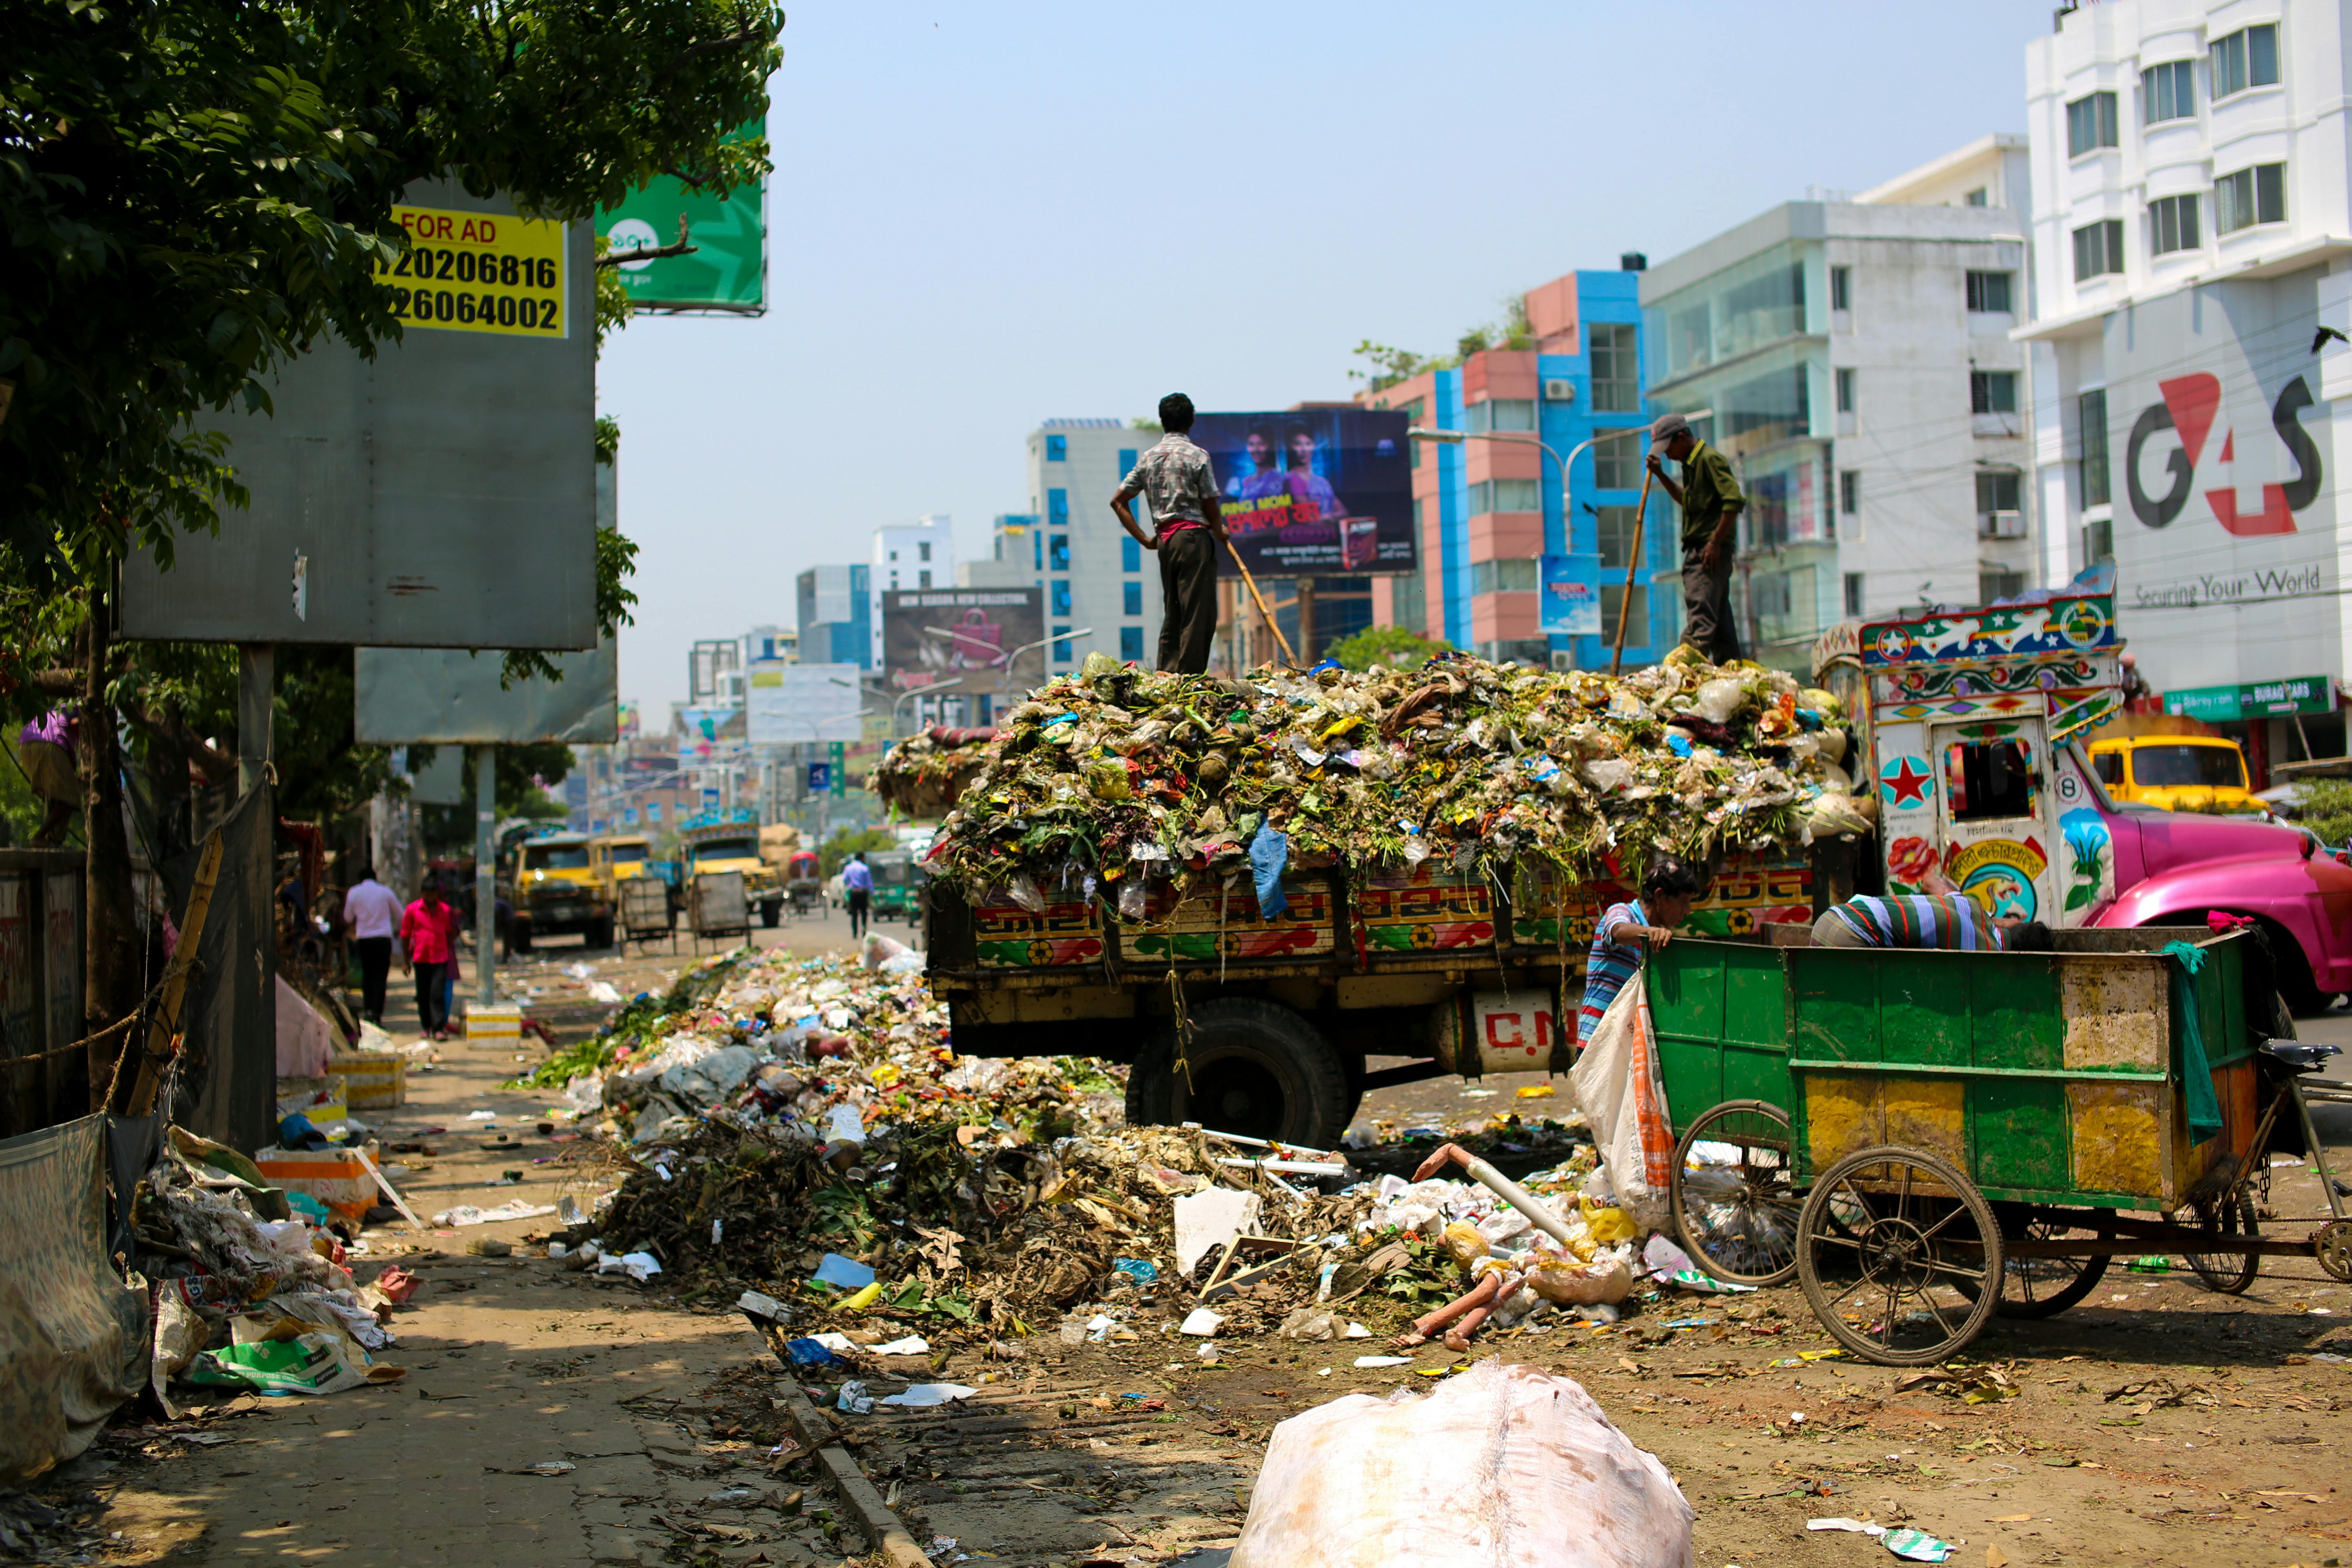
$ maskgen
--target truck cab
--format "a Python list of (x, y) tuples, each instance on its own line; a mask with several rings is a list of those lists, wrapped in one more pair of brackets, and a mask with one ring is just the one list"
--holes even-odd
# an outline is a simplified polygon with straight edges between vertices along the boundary
[(537, 938), (551, 934), (580, 932), (591, 947), (610, 947), (614, 938), (614, 909), (610, 884), (598, 865), (588, 836), (573, 833), (551, 833), (523, 840), (514, 850), (511, 877), (514, 894), (509, 942), (513, 952), (529, 952)]
[(2058, 593), (2042, 603), (1934, 612), (1831, 628), (1815, 648), (1816, 679), (1846, 700), (1858, 725), (1857, 791), (1876, 790), (1878, 871), (1888, 893), (1916, 892), (1929, 870), (1937, 868), (1991, 911), (2062, 927), (2204, 926), (2210, 911), (2237, 916), (2263, 927), (2275, 957), (2279, 992), (2295, 1012), (2316, 1011), (2331, 994), (2352, 990), (2352, 869), (2320, 855), (2310, 834), (2269, 823), (2117, 799), (2095, 758), (2107, 747), (2177, 744), (2188, 736), (2101, 742), (2096, 731), (2122, 712), (2121, 644), (2110, 594)]
[(777, 868), (761, 855), (761, 830), (756, 812), (740, 807), (734, 812), (709, 812), (689, 818), (681, 825), (679, 851), (683, 881), (689, 889), (696, 877), (709, 872), (741, 871), (747, 901), (759, 910), (763, 925), (773, 928), (781, 921), (785, 895)]
[(2263, 804), (2251, 794), (2244, 755), (2235, 742), (2219, 736), (2149, 735), (2093, 741), (2088, 749), (2092, 765), (2111, 798), (2122, 805), (2145, 805), (2161, 809), (2262, 817), (2267, 815)]

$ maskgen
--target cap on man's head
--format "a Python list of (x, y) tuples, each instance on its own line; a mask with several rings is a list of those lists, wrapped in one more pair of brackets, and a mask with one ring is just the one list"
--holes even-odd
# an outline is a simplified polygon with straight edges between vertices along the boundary
[(1685, 416), (1675, 413), (1661, 415), (1651, 426), (1652, 451), (1662, 451), (1675, 437), (1690, 432), (1689, 423)]

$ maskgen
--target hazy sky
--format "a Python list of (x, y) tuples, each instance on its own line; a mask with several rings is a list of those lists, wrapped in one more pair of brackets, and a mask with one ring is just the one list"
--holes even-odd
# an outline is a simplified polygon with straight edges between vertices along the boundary
[(792, 6), (772, 103), (770, 313), (761, 321), (640, 318), (605, 347), (600, 400), (622, 422), (622, 525), (640, 544), (637, 624), (622, 637), (621, 688), (658, 727), (686, 691), (688, 643), (794, 618), (794, 577), (810, 564), (866, 559), (874, 525), (950, 512), (964, 552), (983, 549), (992, 515), (1026, 510), (1024, 436), (1051, 416), (1144, 416), (1163, 392), (1182, 387), (1204, 408), (1269, 408), (1349, 395), (1360, 339), (1438, 353), (1510, 295), (1577, 268), (1612, 268), (1625, 249), (1662, 260), (1814, 185), (1859, 191), (1992, 131), (2023, 131), (2023, 44), (2051, 27), (2051, 0), (1980, 0), (1966, 5), (1487, 3), (1461, 12), (1376, 0), (1133, 5), (823, 0)]

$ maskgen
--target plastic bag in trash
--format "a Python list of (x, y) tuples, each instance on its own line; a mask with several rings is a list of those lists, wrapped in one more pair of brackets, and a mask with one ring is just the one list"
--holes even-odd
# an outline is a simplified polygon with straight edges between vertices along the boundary
[(1664, 1466), (1616, 1429), (1580, 1384), (1528, 1365), (1488, 1360), (1420, 1397), (1350, 1394), (1282, 1422), (1273, 1434), (1230, 1568), (1410, 1563), (1415, 1568), (1549, 1568), (1571, 1557), (1582, 1568), (1690, 1568), (1694, 1513)]

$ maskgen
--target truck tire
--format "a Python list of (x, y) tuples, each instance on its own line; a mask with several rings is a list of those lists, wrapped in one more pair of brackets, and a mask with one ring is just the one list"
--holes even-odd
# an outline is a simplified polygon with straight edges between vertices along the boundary
[(780, 900), (762, 901), (761, 908), (761, 920), (763, 927), (771, 929), (776, 928), (780, 923), (782, 912), (782, 906)]
[(1129, 1120), (1136, 1124), (1173, 1124), (1193, 1120), (1218, 1131), (1323, 1148), (1332, 1147), (1346, 1126), (1351, 1103), (1346, 1071), (1337, 1051), (1306, 1018), (1280, 1005), (1255, 998), (1224, 998), (1201, 1004), (1190, 1011), (1192, 1035), (1184, 1055), (1190, 1068), (1190, 1087), (1180, 1081), (1173, 1025), (1162, 1028), (1145, 1045), (1131, 1071), (1126, 1102)]
[(586, 933), (586, 944), (592, 948), (609, 949), (614, 945), (614, 926), (610, 919), (593, 921), (588, 928)]

